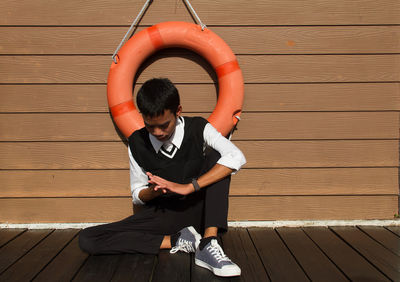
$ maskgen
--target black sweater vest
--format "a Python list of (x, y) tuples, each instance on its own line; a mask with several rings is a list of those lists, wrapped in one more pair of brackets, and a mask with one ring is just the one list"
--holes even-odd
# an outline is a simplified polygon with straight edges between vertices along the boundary
[(149, 133), (145, 128), (135, 131), (129, 138), (129, 146), (133, 157), (136, 161), (145, 171), (161, 177), (170, 181), (183, 184), (191, 182), (192, 178), (198, 178), (201, 171), (204, 160), (203, 147), (204, 145), (203, 130), (208, 121), (200, 117), (184, 117), (185, 124), (184, 131), (184, 137), (180, 148), (172, 159), (166, 156), (160, 152), (156, 153), (149, 138)]

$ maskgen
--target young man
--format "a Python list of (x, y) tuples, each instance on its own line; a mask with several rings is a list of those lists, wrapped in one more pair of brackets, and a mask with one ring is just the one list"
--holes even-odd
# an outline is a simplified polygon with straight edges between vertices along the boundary
[(200, 117), (181, 117), (182, 109), (178, 92), (174, 85), (167, 79), (151, 79), (143, 84), (137, 95), (137, 105), (144, 119), (145, 127), (134, 132), (129, 138), (129, 150), (131, 189), (134, 204), (143, 206), (140, 211), (122, 221), (83, 229), (80, 235), (80, 245), (83, 250), (91, 254), (140, 253), (158, 254), (159, 249), (170, 249), (171, 254), (179, 251), (195, 253), (195, 264), (211, 270), (217, 276), (236, 276), (241, 274), (240, 268), (225, 255), (218, 242), (218, 232), (227, 232), (228, 195), (231, 174), (237, 172), (246, 162), (242, 152), (204, 119)]

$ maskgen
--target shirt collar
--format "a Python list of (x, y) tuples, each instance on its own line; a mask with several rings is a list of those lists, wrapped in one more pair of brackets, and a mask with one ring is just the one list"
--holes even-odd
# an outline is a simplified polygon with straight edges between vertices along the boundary
[(184, 118), (179, 116), (177, 120), (176, 127), (174, 132), (168, 140), (164, 142), (159, 141), (156, 137), (149, 133), (149, 138), (152, 145), (157, 154), (158, 153), (160, 149), (164, 144), (165, 143), (170, 143), (174, 144), (179, 150), (182, 143), (184, 135), (184, 124), (185, 126)]

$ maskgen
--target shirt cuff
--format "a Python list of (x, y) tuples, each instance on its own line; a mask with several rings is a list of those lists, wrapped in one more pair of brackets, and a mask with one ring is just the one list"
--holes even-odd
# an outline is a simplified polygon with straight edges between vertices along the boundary
[(140, 201), (139, 195), (140, 191), (147, 188), (148, 187), (141, 187), (137, 188), (133, 191), (132, 196), (133, 204), (140, 205), (145, 205), (145, 204), (141, 199)]
[(246, 162), (246, 160), (242, 154), (233, 155), (229, 154), (221, 157), (217, 162), (219, 164), (227, 167), (233, 170), (232, 174), (236, 174)]

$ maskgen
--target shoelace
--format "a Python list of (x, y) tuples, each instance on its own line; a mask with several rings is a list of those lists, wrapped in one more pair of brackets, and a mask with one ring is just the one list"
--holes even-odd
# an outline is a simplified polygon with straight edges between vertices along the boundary
[(176, 246), (171, 249), (170, 252), (172, 254), (177, 252), (180, 251), (187, 252), (185, 253), (195, 252), (195, 250), (193, 247), (193, 243), (190, 241), (189, 241), (179, 238), (179, 239)]
[(213, 255), (215, 257), (218, 262), (218, 263), (222, 261), (230, 261), (230, 260), (225, 254), (222, 249), (219, 245), (215, 239), (214, 238), (211, 242), (210, 246), (207, 247), (207, 250), (209, 250), (212, 256)]

